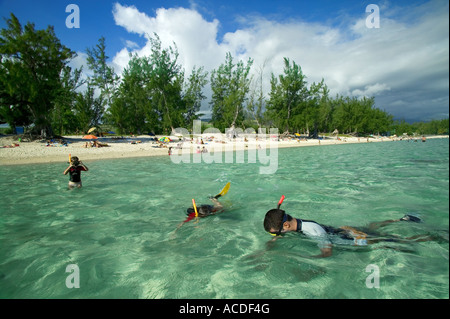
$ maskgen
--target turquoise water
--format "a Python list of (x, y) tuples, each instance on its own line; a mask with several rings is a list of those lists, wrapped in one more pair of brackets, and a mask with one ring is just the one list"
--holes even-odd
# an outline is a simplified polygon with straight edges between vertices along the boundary
[[(174, 164), (169, 157), (93, 161), (85, 163), (91, 170), (82, 173), (83, 189), (67, 190), (68, 177), (62, 174), (66, 164), (47, 164), (0, 167), (0, 242), (0, 298), (316, 298), (449, 298), (449, 139), (429, 139), (425, 144), (406, 141), (281, 149), (278, 153), (278, 169), (275, 174), (259, 175), (260, 164), (238, 163), (190, 163)], [(273, 243), (267, 244), (273, 238), (265, 233), (262, 225), (265, 212), (275, 206), (283, 193), (286, 197), (282, 207), (291, 215), (333, 226), (349, 225), (363, 227), (371, 222), (399, 218), (408, 213), (420, 216), (424, 223), (399, 222), (385, 227), (382, 232), (405, 238), (424, 234), (435, 236), (436, 240), (424, 242), (380, 243), (365, 247), (335, 246), (332, 257), (319, 259), (310, 257), (319, 253), (317, 243), (298, 234), (289, 234)], [(187, 223), (176, 231), (177, 226), (185, 219), (185, 210), (195, 197), (197, 204), (208, 203), (208, 196), (217, 194), (228, 181), (232, 183), (229, 193), (221, 199), (228, 210), (222, 214)], [(366, 271), (366, 267), (378, 267), (379, 287), (369, 288), (366, 282), (376, 272)], [(66, 279), (76, 282), (76, 272), (66, 271), (66, 267), (73, 264), (78, 266), (79, 288), (67, 288)]]

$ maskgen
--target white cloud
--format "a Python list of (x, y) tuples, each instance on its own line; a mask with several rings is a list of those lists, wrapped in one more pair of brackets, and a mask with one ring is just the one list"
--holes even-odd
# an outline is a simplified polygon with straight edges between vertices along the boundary
[[(161, 8), (157, 10), (155, 17), (149, 17), (145, 14), (140, 12), (134, 7), (126, 7), (116, 3), (113, 12), (116, 24), (123, 27), (128, 31), (134, 33), (147, 37), (154, 37), (154, 33), (158, 34), (164, 47), (172, 46), (175, 42), (179, 52), (179, 60), (187, 70), (191, 70), (194, 65), (203, 66), (206, 68), (215, 68), (220, 54), (224, 57), (226, 53), (216, 41), (217, 31), (219, 23), (217, 20), (211, 22), (205, 21), (198, 12), (190, 9), (179, 8), (173, 9), (167, 9)], [(123, 59), (124, 55), (122, 51), (114, 59), (114, 63), (122, 68), (126, 66), (127, 60)], [(151, 47), (149, 41), (144, 47), (138, 50), (133, 50), (139, 55), (145, 55), (150, 53)]]
[(126, 40), (125, 43), (127, 48), (134, 49), (140, 48), (139, 47), (139, 45), (135, 42), (130, 40)]
[(148, 32), (148, 27), (152, 27), (153, 19), (149, 17), (144, 13), (138, 11), (138, 10), (135, 6), (131, 6), (127, 7), (126, 6), (122, 6), (118, 3), (116, 3), (113, 10), (114, 19), (117, 25), (124, 27), (128, 32), (137, 33), (142, 35)]
[(117, 74), (121, 74), (124, 68), (127, 66), (130, 59), (130, 51), (127, 50), (129, 49), (125, 47), (115, 55), (114, 59), (113, 57), (112, 65)]
[[(222, 41), (217, 40), (220, 23), (218, 20), (206, 21), (191, 5), (191, 9), (181, 8), (157, 9), (154, 17), (150, 16), (133, 6), (127, 7), (117, 3), (114, 7), (113, 13), (116, 24), (123, 27), (129, 32), (145, 37), (157, 32), (165, 48), (175, 42), (180, 53), (179, 60), (188, 74), (194, 65), (201, 66), (210, 71), (224, 62), (226, 52), (230, 51), (235, 58), (246, 60), (251, 57), (258, 66), (266, 64), (265, 72), (266, 76), (265, 88), (268, 92), (270, 73), (281, 74), (283, 69), (283, 57), (287, 57), (301, 66), (310, 83), (319, 81), (323, 78), (333, 94), (376, 96), (377, 106), (390, 112), (396, 109), (395, 100), (410, 103), (410, 107), (423, 108), (424, 102), (414, 104), (412, 97), (421, 98), (417, 94), (418, 87), (430, 90), (422, 99), (433, 98), (438, 100), (443, 93), (448, 94), (448, 3), (445, 1), (428, 3), (405, 12), (387, 2), (382, 5), (379, 29), (368, 29), (365, 24), (364, 12), (354, 20), (342, 21), (337, 27), (331, 25), (298, 21), (279, 22), (256, 16), (241, 19), (242, 28), (224, 35)], [(121, 70), (128, 64), (128, 49), (140, 55), (150, 54), (150, 45), (148, 41), (144, 47), (138, 48), (129, 45), (116, 54), (113, 60), (114, 65)], [(389, 103), (393, 104), (389, 110)]]
[(83, 68), (84, 72), (85, 73), (89, 71), (89, 69), (87, 65), (87, 54), (83, 52), (76, 52), (77, 56), (73, 59), (70, 61), (69, 65), (72, 69), (76, 69)]
[(369, 97), (378, 95), (383, 92), (391, 89), (384, 83), (382, 84), (377, 83), (373, 85), (369, 85), (365, 86), (364, 90), (358, 89), (352, 90), (351, 95), (358, 97)]

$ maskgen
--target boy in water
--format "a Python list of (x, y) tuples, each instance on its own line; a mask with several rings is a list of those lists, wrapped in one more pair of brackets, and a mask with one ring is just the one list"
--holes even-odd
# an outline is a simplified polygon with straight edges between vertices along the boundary
[(183, 222), (186, 222), (192, 220), (193, 218), (198, 217), (202, 218), (222, 212), (224, 209), (223, 205), (218, 201), (218, 197), (210, 197), (211, 202), (212, 201), (213, 205), (202, 205), (198, 207), (197, 206), (197, 217), (196, 215), (195, 209), (192, 207), (188, 208), (187, 211), (188, 218)]
[(213, 203), (213, 205), (201, 205), (197, 207), (193, 199), (193, 207), (187, 208), (186, 214), (189, 216), (183, 222), (178, 225), (173, 235), (174, 235), (181, 226), (195, 218), (199, 217), (201, 218), (209, 216), (214, 215), (223, 211), (224, 209), (223, 205), (218, 201), (218, 197), (219, 198), (227, 193), (231, 183), (227, 183), (225, 187), (222, 189), (220, 193), (213, 197), (210, 197), (210, 199)]
[(220, 193), (214, 196), (215, 197), (210, 197), (211, 202), (212, 200), (213, 205), (201, 205), (197, 207), (193, 199), (193, 207), (187, 208), (187, 212), (186, 212), (188, 216), (186, 220), (181, 223), (177, 228), (177, 229), (181, 227), (184, 223), (188, 222), (193, 219), (199, 217), (201, 218), (209, 216), (214, 215), (223, 211), (224, 209), (223, 205), (217, 199), (225, 195), (228, 191), (230, 187), (229, 181), (225, 186), (220, 192)]
[[(319, 224), (314, 221), (295, 218), (285, 213), (285, 211), (278, 208), (270, 210), (266, 213), (264, 221), (264, 227), (267, 232), (274, 236), (280, 236), (285, 233), (290, 232), (298, 232), (303, 234), (318, 241), (321, 254), (315, 257), (328, 257), (332, 255), (332, 245), (336, 244), (364, 246), (382, 241), (401, 241), (401, 239), (395, 237), (387, 238), (376, 238), (377, 234), (372, 233), (377, 229), (391, 223), (402, 221), (421, 222), (420, 218), (411, 215), (407, 215), (397, 220), (390, 220), (382, 222), (371, 223), (364, 232), (348, 226), (344, 226), (336, 228)], [(407, 240), (414, 240), (421, 236), (417, 236), (412, 238), (407, 238)], [(420, 241), (433, 240), (429, 238), (422, 238)]]
[(70, 178), (69, 183), (68, 185), (69, 189), (76, 188), (74, 187), (80, 188), (82, 187), (81, 178), (81, 171), (88, 171), (88, 169), (76, 156), (72, 156), (70, 160), (70, 164), (68, 168), (62, 173), (66, 176), (69, 172)]

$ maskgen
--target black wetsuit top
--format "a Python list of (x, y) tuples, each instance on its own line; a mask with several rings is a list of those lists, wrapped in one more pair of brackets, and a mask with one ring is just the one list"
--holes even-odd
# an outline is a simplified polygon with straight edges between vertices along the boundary
[(69, 171), (70, 179), (71, 183), (72, 182), (78, 183), (81, 182), (81, 171), (85, 171), (85, 168), (81, 166), (77, 166), (75, 167), (71, 167)]

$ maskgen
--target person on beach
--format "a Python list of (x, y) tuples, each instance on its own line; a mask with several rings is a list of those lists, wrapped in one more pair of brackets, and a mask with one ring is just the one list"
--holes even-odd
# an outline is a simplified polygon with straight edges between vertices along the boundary
[[(321, 254), (313, 257), (328, 257), (332, 255), (332, 244), (363, 246), (383, 241), (394, 242), (400, 242), (403, 240), (393, 236), (387, 237), (383, 235), (376, 233), (376, 230), (391, 223), (403, 221), (415, 222), (417, 223), (422, 222), (420, 218), (410, 215), (406, 215), (399, 219), (380, 222), (375, 222), (370, 224), (367, 229), (361, 230), (348, 226), (343, 226), (337, 228), (320, 224), (314, 221), (294, 218), (281, 209), (277, 208), (268, 211), (265, 216), (264, 223), (264, 229), (274, 236), (280, 236), (288, 232), (297, 232), (303, 234), (308, 237), (318, 241), (318, 244)], [(427, 241), (434, 239), (422, 236), (415, 236), (415, 237), (403, 239), (404, 240)]]
[(69, 189), (76, 188), (80, 188), (82, 187), (81, 178), (81, 171), (88, 171), (88, 169), (76, 156), (72, 156), (70, 160), (70, 164), (68, 168), (62, 173), (67, 176), (68, 172), (70, 176), (69, 185), (68, 183)]

